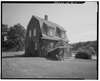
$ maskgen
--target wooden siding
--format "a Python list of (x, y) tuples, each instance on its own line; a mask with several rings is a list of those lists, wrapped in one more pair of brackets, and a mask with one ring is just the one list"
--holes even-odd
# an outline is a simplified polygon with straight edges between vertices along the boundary
[[(42, 22), (42, 26), (41, 28), (41, 24), (40, 20), (42, 20), (37, 18), (37, 17), (32, 16), (32, 17), (28, 25), (27, 30), (25, 42), (25, 55), (28, 56), (47, 56), (49, 51), (50, 51), (50, 50), (55, 48), (59, 41), (62, 41), (68, 43), (68, 40), (66, 40), (63, 38), (62, 37), (62, 32), (63, 32), (65, 36), (65, 31), (63, 30), (61, 30), (61, 27), (59, 30), (61, 34), (61, 36), (59, 36), (59, 32), (58, 31), (58, 36), (55, 35), (57, 35), (57, 31), (56, 31), (58, 27), (54, 25), (55, 26), (51, 25), (50, 25), (49, 21), (48, 24), (44, 19)], [(64, 48), (64, 54), (67, 54), (69, 50), (69, 49), (68, 45), (66, 48)], [(51, 37), (48, 33), (50, 30), (50, 29), (52, 29), (51, 32), (52, 30), (53, 34)], [(64, 46), (64, 44), (62, 45)], [(44, 21), (46, 22), (43, 22)]]
[[(41, 38), (41, 30), (40, 30), (40, 24), (39, 24), (39, 21), (36, 18), (31, 18), (30, 22), (29, 23), (27, 28), (27, 33), (26, 33), (26, 40), (25, 40), (25, 52), (26, 54), (29, 54), (34, 56), (39, 56), (40, 53), (39, 53), (40, 52), (40, 41), (42, 40), (40, 39)], [(35, 32), (34, 32), (34, 29), (35, 29)], [(34, 34), (34, 33), (36, 33)], [(30, 32), (31, 31), (31, 32)], [(36, 36), (35, 36), (36, 35)], [(36, 54), (37, 54), (37, 55)]]

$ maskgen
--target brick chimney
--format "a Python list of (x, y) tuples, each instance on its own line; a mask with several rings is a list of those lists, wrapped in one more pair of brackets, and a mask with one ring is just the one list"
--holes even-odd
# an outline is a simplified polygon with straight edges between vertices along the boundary
[(45, 15), (44, 19), (47, 20), (48, 20), (48, 15)]

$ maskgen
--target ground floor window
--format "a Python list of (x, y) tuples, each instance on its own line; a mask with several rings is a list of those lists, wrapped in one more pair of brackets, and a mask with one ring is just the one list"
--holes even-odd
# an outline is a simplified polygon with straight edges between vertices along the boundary
[(35, 42), (35, 50), (37, 50), (37, 42)]

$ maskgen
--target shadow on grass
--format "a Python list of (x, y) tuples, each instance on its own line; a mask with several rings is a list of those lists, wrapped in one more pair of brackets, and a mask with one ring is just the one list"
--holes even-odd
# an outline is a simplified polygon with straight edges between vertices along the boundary
[(3, 59), (10, 58), (23, 58), (21, 57), (28, 58), (37, 58), (35, 57), (44, 58), (48, 60), (57, 61), (58, 61), (56, 58), (46, 57), (32, 56), (27, 56), (24, 54), (20, 55), (16, 55), (10, 56), (2, 56)]
[(23, 57), (27, 58), (31, 57), (35, 58), (33, 57), (40, 57), (38, 56), (27, 56), (24, 54), (20, 54), (22, 55), (18, 55), (8, 56), (2, 56), (2, 58), (18, 58)]
[(22, 55), (18, 55), (8, 56), (2, 56), (2, 58), (17, 58), (22, 57), (26, 57), (23, 53)]
[(46, 57), (47, 60), (51, 60), (56, 61), (58, 60), (55, 58)]
[(38, 56), (38, 54), (28, 55), (24, 53), (23, 53), (19, 55), (18, 54), (14, 55), (10, 55), (2, 56), (3, 59), (6, 58), (4, 59), (9, 58), (24, 58), (22, 57), (27, 58), (38, 58), (36, 57), (41, 58), (45, 58), (47, 60), (58, 61), (58, 59), (56, 57), (46, 56), (47, 57), (43, 56)]

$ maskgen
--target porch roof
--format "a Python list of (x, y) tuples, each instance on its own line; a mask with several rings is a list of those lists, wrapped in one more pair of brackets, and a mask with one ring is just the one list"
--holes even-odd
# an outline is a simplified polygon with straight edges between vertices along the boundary
[(57, 41), (64, 40), (62, 41), (68, 42), (68, 40), (67, 39), (63, 39), (56, 36), (53, 36), (51, 37), (44, 34), (42, 34), (42, 39), (52, 40)]

